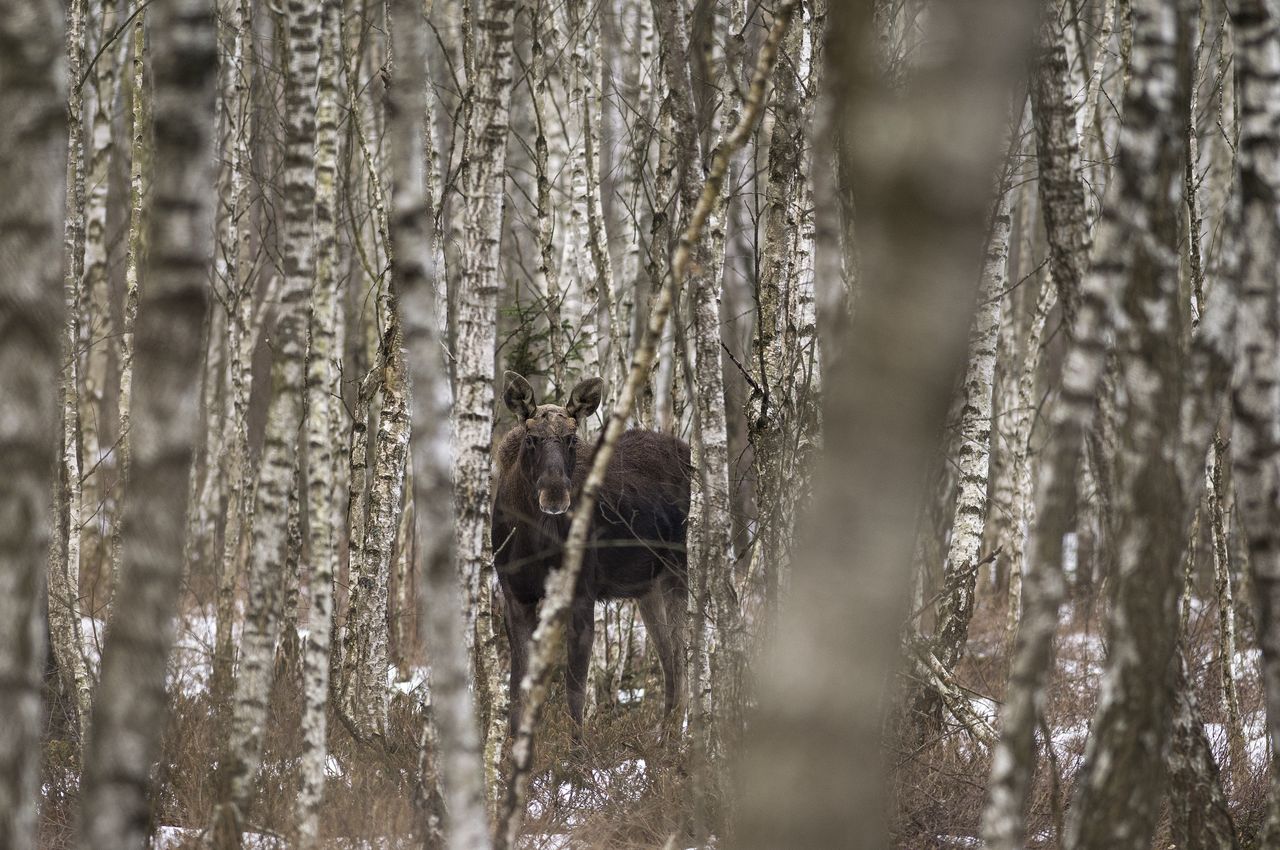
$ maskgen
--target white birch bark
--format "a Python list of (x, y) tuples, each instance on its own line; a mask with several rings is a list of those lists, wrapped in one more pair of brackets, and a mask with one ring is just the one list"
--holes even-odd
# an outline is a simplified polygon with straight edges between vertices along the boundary
[(41, 743), (44, 638), (41, 605), (50, 528), (47, 505), (57, 456), (58, 380), (61, 366), (58, 231), (62, 183), (65, 173), (65, 109), (61, 88), (65, 76), (62, 11), (58, 2), (0, 1), (0, 113), (7, 117), (0, 124), (0, 197), (7, 199), (0, 217), (0, 267), (6, 276), (0, 294), (0, 396), (6, 400), (7, 415), (0, 419), (0, 463), (7, 472), (0, 481), (0, 514), (6, 517), (0, 537), (0, 677), (6, 684), (0, 694), (0, 796), (0, 845), (17, 850), (36, 849)]
[[(944, 561), (942, 598), (939, 603), (939, 619), (934, 638), (934, 653), (949, 675), (964, 653), (975, 600), (978, 556), (987, 515), (987, 499), (990, 471), (994, 378), (1001, 299), (1008, 285), (1009, 243), (1012, 222), (1010, 208), (1012, 192), (1007, 185), (1002, 185), (986, 250), (976, 318), (969, 340), (968, 363), (963, 386), (964, 398), (959, 425), (958, 490), (952, 517), (950, 542)], [(1014, 139), (1020, 135), (1020, 128), (1015, 128)], [(1018, 148), (1016, 140), (1010, 152)]]
[(119, 583), (122, 547), (122, 523), (121, 510), (132, 460), (132, 392), (134, 369), (134, 343), (139, 294), (139, 266), (142, 261), (143, 214), (144, 192), (143, 164), (148, 140), (144, 84), (145, 58), (145, 10), (138, 9), (130, 36), (131, 50), (130, 74), (131, 110), (129, 221), (125, 265), (125, 291), (122, 327), (118, 342), (117, 360), (119, 365), (118, 434), (116, 452), (117, 485), (113, 510), (108, 521), (111, 531), (110, 554), (111, 565), (110, 590), (112, 600)]
[(457, 338), (454, 417), (454, 496), (459, 562), (468, 585), (468, 607), (477, 612), (476, 656), (487, 657), (475, 666), (482, 716), (488, 793), (497, 793), (497, 766), (506, 723), (502, 702), (505, 691), (494, 658), (498, 636), (492, 606), (492, 568), (488, 537), (493, 401), (493, 375), (496, 352), (497, 301), (508, 125), (512, 80), (512, 35), (516, 3), (512, 0), (485, 0), (477, 13), (474, 55), (470, 64), (465, 169), (460, 176), (462, 237), (457, 306)]
[(340, 412), (342, 339), (338, 336), (337, 219), (337, 177), (341, 31), (342, 6), (340, 0), (321, 0), (315, 168), (316, 268), (311, 288), (306, 384), (307, 476), (306, 491), (310, 562), (308, 630), (302, 653), (303, 699), (303, 748), (300, 771), (300, 787), (296, 807), (300, 850), (311, 850), (317, 846), (320, 808), (325, 780), (327, 712), (334, 579), (337, 569), (339, 539), (335, 523), (336, 485), (340, 477), (338, 443), (333, 440), (342, 426)]
[(97, 41), (100, 47), (92, 73), (92, 95), (85, 205), (85, 246), (82, 291), (82, 337), (86, 345), (81, 378), (79, 415), (84, 467), (82, 497), (87, 514), (81, 533), (81, 572), (88, 572), (96, 585), (106, 561), (105, 537), (105, 456), (102, 438), (105, 412), (103, 402), (114, 332), (108, 272), (107, 215), (109, 166), (114, 153), (113, 114), (118, 97), (117, 63), (124, 55), (120, 48), (128, 46), (129, 38), (119, 38), (119, 48), (106, 42), (116, 34), (117, 2), (105, 0), (99, 4)]
[(180, 588), (184, 522), (183, 494), (200, 419), (195, 394), (207, 297), (206, 272), (212, 253), (214, 192), (213, 127), (216, 62), (216, 31), (213, 3), (185, 0), (155, 5), (149, 16), (154, 63), (154, 201), (149, 219), (149, 256), (136, 333), (137, 370), (133, 430), (135, 447), (131, 494), (125, 509), (124, 549), (119, 598), (129, 600), (129, 616), (113, 617), (103, 652), (102, 671), (85, 759), (80, 847), (96, 850), (142, 850), (147, 837), (152, 770), (166, 723), (165, 678)]
[(214, 814), (216, 841), (228, 841), (239, 837), (260, 759), (281, 614), (281, 597), (287, 556), (289, 503), (296, 497), (297, 446), (303, 421), (305, 306), (314, 271), (314, 167), (316, 91), (320, 11), (319, 0), (289, 0), (284, 19), (287, 42), (284, 129), (285, 146), (284, 199), (281, 231), (284, 271), (272, 348), (271, 391), (254, 514), (248, 584), (248, 597), (230, 734), (226, 752), (226, 790)]
[[(80, 458), (79, 369), (81, 289), (85, 244), (85, 184), (82, 94), (74, 84), (68, 91), (67, 106), (69, 133), (64, 234), (65, 270), (63, 289), (65, 317), (64, 362), (62, 381), (62, 435), (59, 484), (56, 489), (56, 528), (48, 572), (48, 609), (51, 646), (65, 697), (70, 701), (78, 736), (77, 751), (83, 746), (89, 721), (90, 687), (81, 649), (82, 641), (79, 598), (81, 549), (82, 485)], [(78, 80), (82, 73), (86, 14), (84, 0), (75, 0), (68, 6), (67, 44), (67, 72), (71, 80)]]
[(214, 657), (210, 688), (215, 706), (220, 706), (224, 728), (230, 708), (234, 657), (233, 628), (236, 615), (235, 600), (242, 543), (249, 525), (254, 487), (253, 478), (248, 469), (249, 436), (247, 419), (252, 378), (256, 278), (248, 272), (251, 230), (248, 224), (249, 114), (253, 64), (250, 54), (251, 10), (249, 0), (237, 0), (222, 18), (221, 25), (231, 33), (230, 67), (224, 69), (223, 89), (230, 88), (230, 100), (224, 104), (226, 118), (222, 142), (226, 149), (228, 179), (227, 208), (220, 224), (218, 253), (229, 294), (227, 339), (231, 413), (230, 430), (224, 468), (228, 497), (218, 572)]
[[(1171, 669), (1177, 641), (1177, 570), (1182, 560), (1183, 533), (1200, 490), (1188, 490), (1179, 478), (1180, 421), (1187, 369), (1182, 352), (1177, 265), (1180, 211), (1168, 204), (1182, 178), (1184, 149), (1178, 124), (1178, 98), (1187, 96), (1179, 81), (1180, 48), (1187, 43), (1185, 5), (1164, 1), (1134, 3), (1134, 79), (1115, 182), (1123, 190), (1105, 215), (1124, 214), (1121, 250), (1101, 256), (1099, 267), (1126, 271), (1124, 286), (1115, 304), (1119, 428), (1115, 478), (1114, 594), (1108, 625), (1109, 655), (1065, 834), (1067, 848), (1149, 848), (1163, 794), (1158, 777), (1170, 728), (1172, 701)], [(1195, 456), (1199, 464), (1208, 446), (1207, 437)]]

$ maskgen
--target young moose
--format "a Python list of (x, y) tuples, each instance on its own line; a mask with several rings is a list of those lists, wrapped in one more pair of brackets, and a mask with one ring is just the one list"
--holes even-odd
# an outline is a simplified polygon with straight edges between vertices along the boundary
[[(657, 651), (664, 675), (665, 711), (670, 718), (682, 703), (684, 668), (684, 630), (687, 589), (686, 526), (690, 496), (690, 449), (682, 440), (652, 431), (633, 429), (621, 434), (598, 496), (581, 573), (574, 594), (567, 633), (568, 661), (566, 675), (569, 712), (579, 729), (583, 719), (585, 690), (594, 634), (594, 605), (600, 599), (637, 598), (647, 633)], [(514, 735), (521, 709), (520, 685), (526, 670), (529, 646), (550, 571), (560, 568), (575, 500), (590, 469), (592, 450), (579, 451), (578, 426), (600, 406), (603, 381), (598, 378), (585, 379), (572, 389), (567, 405), (536, 404), (532, 387), (522, 376), (507, 371), (504, 401), (519, 423), (503, 438), (498, 455), (499, 468), (492, 524), (492, 546), (505, 603), (511, 665), (509, 722)]]

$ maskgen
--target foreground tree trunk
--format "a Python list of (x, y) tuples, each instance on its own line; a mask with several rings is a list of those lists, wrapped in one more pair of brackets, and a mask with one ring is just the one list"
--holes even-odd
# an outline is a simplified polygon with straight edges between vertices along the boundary
[[(791, 594), (762, 682), (760, 711), (746, 758), (745, 789), (734, 839), (737, 846), (757, 848), (881, 847), (885, 844), (880, 755), (883, 688), (893, 671), (910, 576), (911, 546), (927, 467), (935, 451), (969, 327), (997, 164), (1012, 99), (1012, 86), (1032, 25), (1019, 3), (970, 3), (952, 19), (947, 46), (896, 95), (875, 65), (874, 28), (866, 5), (832, 9), (828, 52), (832, 101), (839, 104), (841, 172), (858, 192), (863, 286), (842, 357), (824, 363), (826, 450), (815, 492), (814, 535), (795, 565)], [(876, 143), (873, 127), (889, 122), (915, 144)], [(948, 163), (944, 173), (925, 166), (940, 159)]]
[(61, 365), (58, 231), (65, 148), (65, 115), (59, 83), (64, 78), (61, 10), (58, 2), (0, 1), (0, 113), (7, 117), (0, 124), (0, 196), (6, 199), (0, 222), (0, 267), (5, 275), (0, 295), (0, 392), (8, 411), (0, 421), (0, 463), (7, 473), (0, 480), (0, 515), (6, 517), (0, 536), (0, 679), (6, 683), (0, 690), (0, 749), (0, 845), (15, 850), (35, 850), (39, 787), (42, 669), (45, 649), (41, 605), (50, 528), (47, 508), (57, 450), (57, 390)]
[(101, 678), (85, 759), (80, 846), (88, 850), (141, 850), (146, 842), (150, 808), (148, 791), (166, 717), (165, 677), (180, 586), (187, 477), (200, 418), (195, 392), (206, 311), (206, 271), (212, 252), (214, 177), (212, 168), (216, 33), (213, 4), (195, 0), (157, 4), (149, 16), (155, 62), (155, 130), (154, 207), (149, 219), (149, 260), (136, 333), (137, 391), (134, 403), (134, 484), (126, 510), (120, 598), (130, 600), (129, 616), (113, 617), (104, 649)]
[(433, 755), (439, 768), (442, 795), (446, 802), (446, 846), (452, 850), (486, 850), (490, 845), (484, 793), (482, 755), (468, 679), (458, 574), (454, 565), (453, 516), (449, 429), (449, 395), (431, 277), (442, 271), (434, 266), (433, 220), (426, 212), (423, 137), (431, 128), (423, 125), (427, 61), (425, 48), (426, 26), (417, 0), (392, 0), (392, 35), (398, 68), (389, 99), (388, 134), (392, 180), (391, 244), (392, 284), (400, 300), (414, 402), (411, 441), (417, 541), (422, 560), (417, 598), (431, 664), (432, 709), (438, 732), (439, 751)]
[(1233, 391), (1233, 428), (1231, 446), (1238, 510), (1247, 544), (1250, 568), (1257, 600), (1257, 621), (1271, 750), (1280, 752), (1280, 496), (1280, 329), (1280, 282), (1274, 270), (1280, 258), (1280, 224), (1274, 208), (1280, 193), (1280, 30), (1274, 7), (1260, 0), (1248, 0), (1237, 5), (1232, 17), (1235, 33), (1240, 115), (1239, 163), (1242, 198), (1242, 285), (1238, 339), (1239, 353)]

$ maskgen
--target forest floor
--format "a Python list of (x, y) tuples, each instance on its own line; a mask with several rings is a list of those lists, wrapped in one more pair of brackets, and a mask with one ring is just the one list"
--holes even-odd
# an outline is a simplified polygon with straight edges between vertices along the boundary
[[(658, 744), (657, 670), (641, 670), (609, 703), (596, 706), (584, 744), (574, 744), (558, 681), (539, 742), (522, 849), (663, 848), (674, 837), (681, 848), (696, 843), (685, 831), (692, 793), (682, 760)], [(393, 697), (387, 736), (375, 745), (358, 743), (332, 715), (322, 832), (331, 850), (395, 850), (423, 831), (427, 816), (418, 791), (418, 742), (428, 695), (422, 666), (388, 670)], [(217, 722), (209, 693), (215, 633), (210, 609), (191, 605), (181, 620), (169, 676), (173, 708), (161, 771), (154, 850), (195, 848), (215, 802), (212, 753), (219, 753)], [(892, 774), (895, 790), (894, 830), (898, 847), (980, 847), (977, 828), (991, 752), (946, 716), (934, 736), (923, 736), (917, 728), (898, 735)], [(1029, 814), (1030, 847), (1056, 848), (1096, 702), (1106, 651), (1100, 623), (1083, 605), (1074, 605), (1060, 628), (1046, 720), (1051, 746), (1044, 749)], [(1188, 621), (1188, 664), (1207, 733), (1221, 767), (1231, 809), (1243, 838), (1256, 831), (1265, 810), (1267, 750), (1257, 654), (1249, 622), (1243, 619), (1235, 664), (1248, 764), (1231, 765), (1216, 641), (1217, 610), (1196, 604)], [(292, 820), (301, 737), (299, 676), (281, 667), (271, 699), (271, 718), (246, 846), (252, 850), (285, 850)], [(1007, 664), (1003, 611), (980, 607), (973, 622), (968, 653), (957, 673), (977, 714), (996, 724)], [(71, 834), (78, 777), (59, 760), (57, 740), (51, 742), (45, 782), (44, 847), (62, 847)], [(86, 617), (83, 622), (86, 657), (96, 667), (104, 624)]]
[[(1044, 727), (1036, 738), (1042, 754), (1028, 813), (1028, 848), (1061, 847), (1061, 834), (1097, 702), (1106, 656), (1106, 641), (1099, 608), (1077, 600), (1067, 606), (1057, 636), (1054, 670), (1049, 683)], [(896, 846), (914, 848), (981, 847), (978, 825), (986, 794), (985, 781), (990, 769), (990, 751), (949, 716), (945, 716), (935, 735), (923, 736), (918, 726), (897, 731), (893, 766)], [(1230, 764), (1227, 718), (1222, 693), (1221, 663), (1216, 641), (1218, 612), (1215, 607), (1194, 601), (1185, 642), (1190, 677), (1205, 729), (1222, 773), (1222, 781), (1243, 847), (1249, 847), (1266, 814), (1269, 756), (1265, 731), (1265, 713), (1260, 683), (1260, 657), (1245, 606), (1237, 615), (1239, 633), (1234, 667), (1245, 739), (1246, 764)], [(970, 630), (969, 649), (957, 672), (958, 682), (968, 690), (975, 713), (996, 725), (1008, 667), (1004, 610), (980, 604)], [(1166, 812), (1152, 847), (1170, 847)], [(1052, 745), (1046, 748), (1044, 729)]]

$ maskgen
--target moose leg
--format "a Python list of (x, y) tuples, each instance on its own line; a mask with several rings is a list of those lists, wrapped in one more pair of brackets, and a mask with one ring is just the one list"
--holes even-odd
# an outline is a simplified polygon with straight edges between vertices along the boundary
[(678, 731), (682, 722), (686, 701), (686, 678), (688, 603), (688, 591), (686, 573), (674, 570), (663, 575), (660, 580), (660, 586), (671, 648), (671, 685), (668, 694), (669, 716)]
[(511, 668), (509, 687), (509, 734), (514, 737), (518, 728), (522, 708), (521, 691), (521, 684), (527, 669), (528, 654), (533, 632), (537, 622), (537, 603), (526, 604), (516, 600), (511, 594), (503, 592), (507, 604), (505, 621), (510, 650)]
[(566, 686), (569, 711), (574, 724), (575, 737), (580, 735), (584, 717), (585, 694), (594, 636), (594, 601), (589, 598), (581, 598), (572, 603), (568, 633), (568, 662), (566, 672)]
[(656, 582), (652, 588), (637, 601), (648, 639), (651, 641), (658, 656), (664, 680), (664, 717), (669, 717), (676, 707), (678, 698), (678, 684), (676, 678), (676, 663), (670, 625), (666, 610), (664, 594), (660, 582)]

